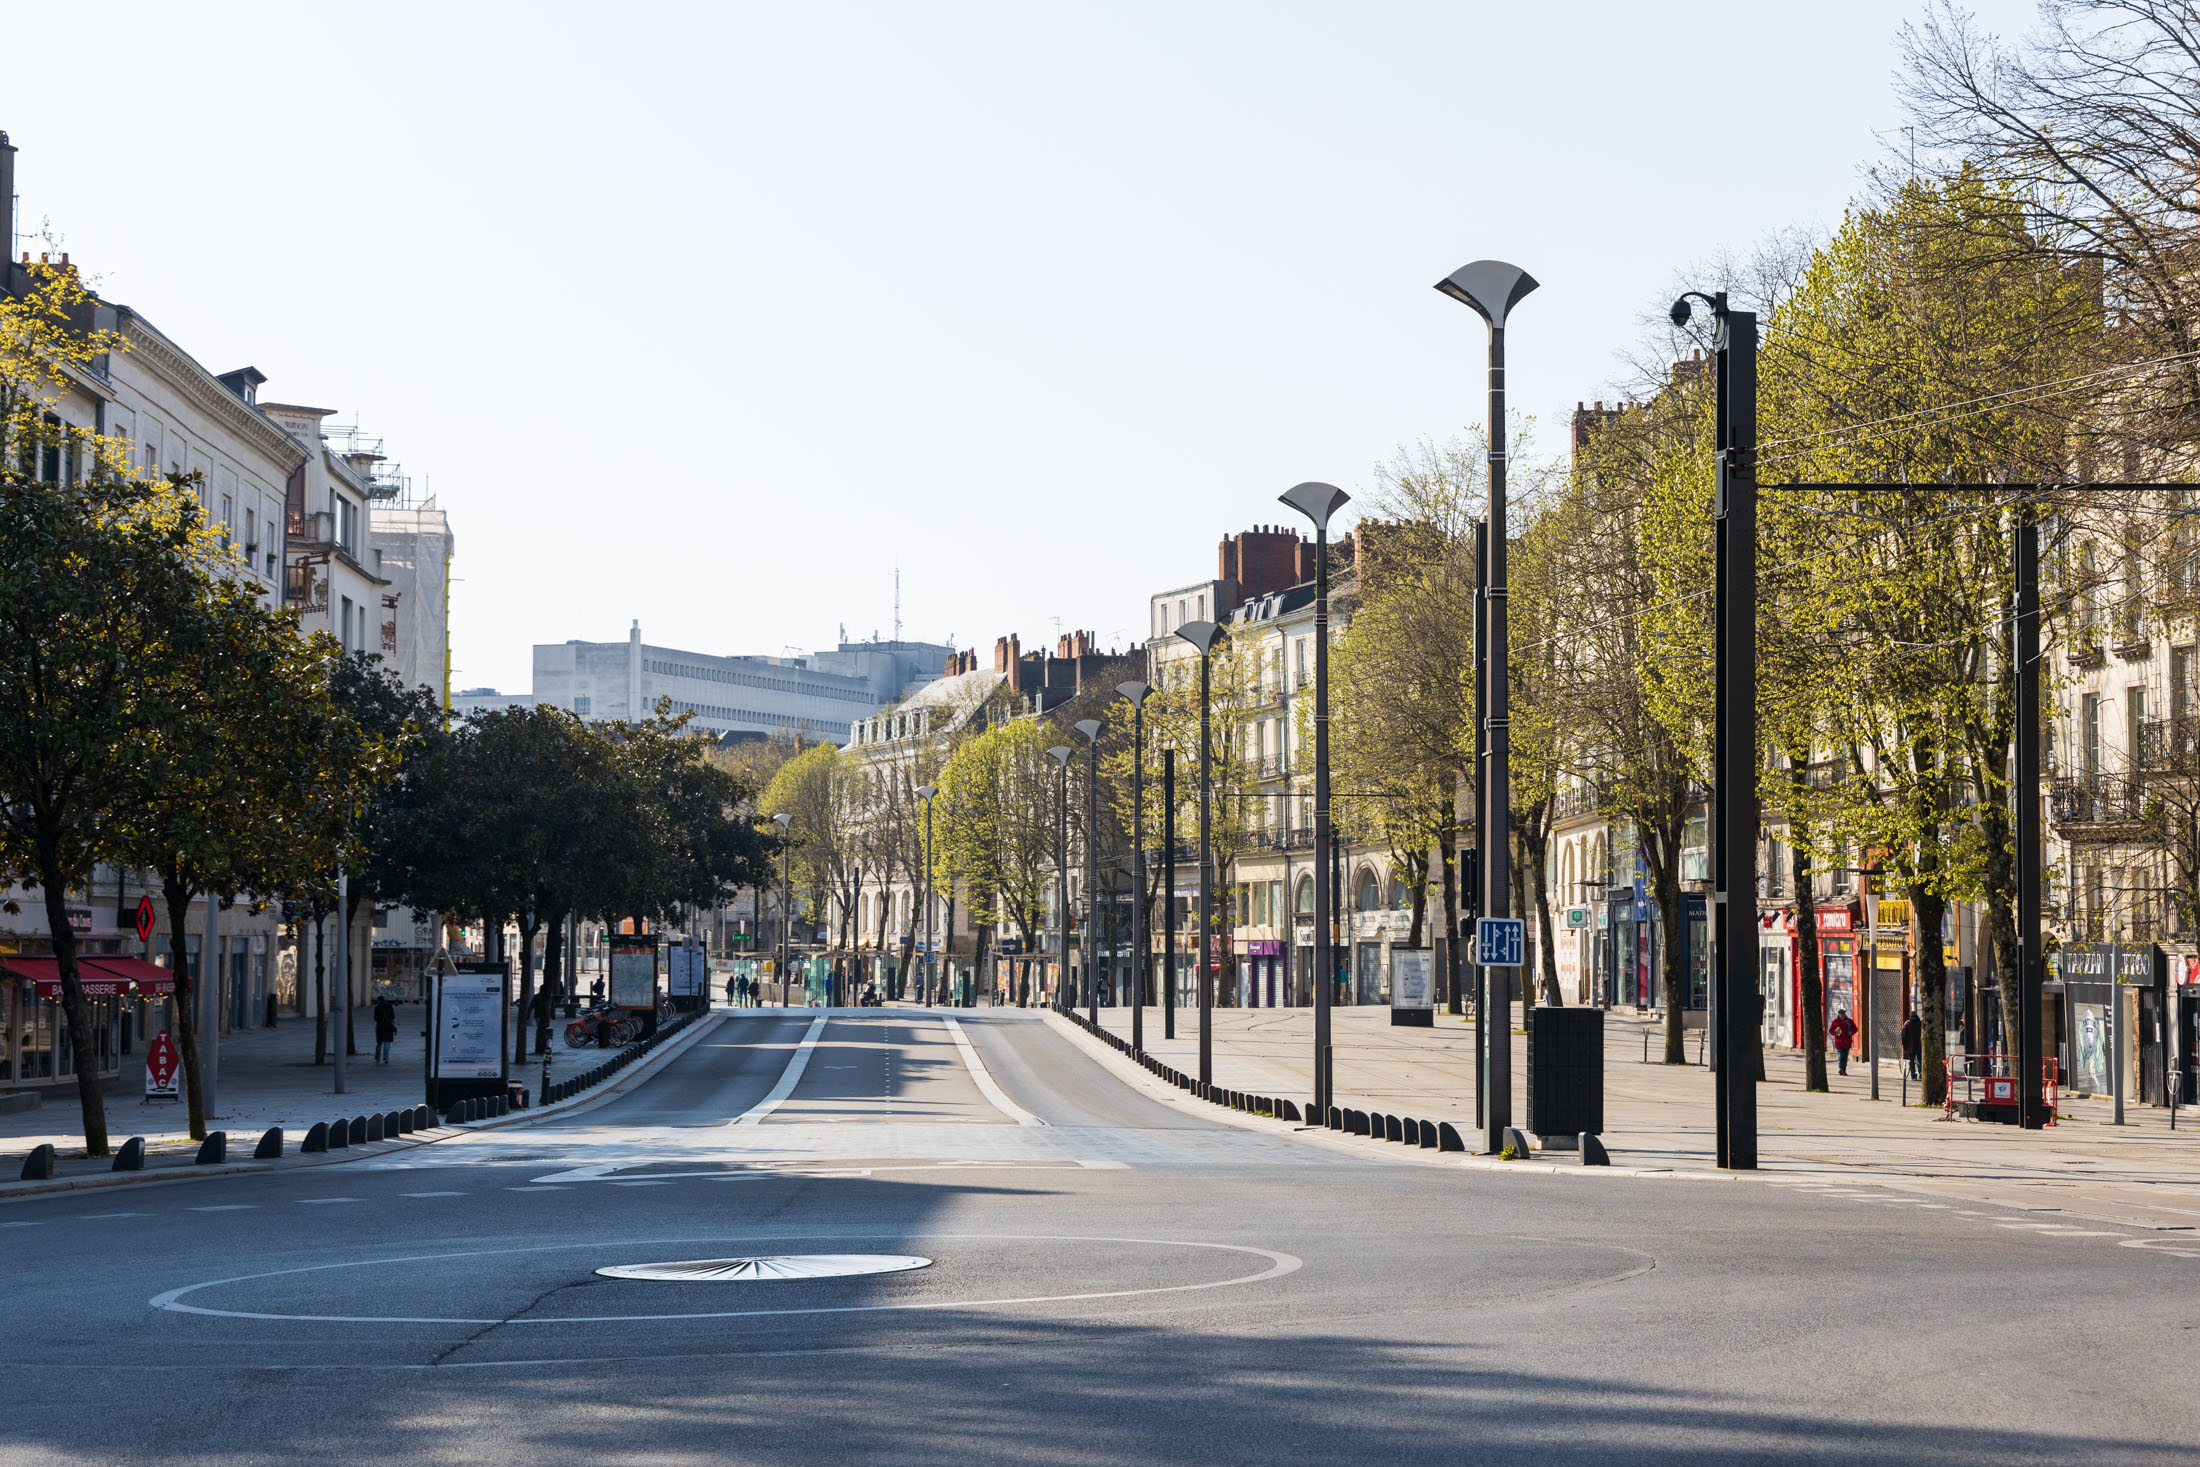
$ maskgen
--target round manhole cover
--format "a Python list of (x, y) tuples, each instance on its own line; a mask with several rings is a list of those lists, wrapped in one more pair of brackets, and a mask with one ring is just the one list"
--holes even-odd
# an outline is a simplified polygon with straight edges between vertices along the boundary
[(861, 1254), (818, 1254), (709, 1259), (611, 1266), (595, 1269), (597, 1275), (621, 1279), (680, 1282), (707, 1282), (809, 1279), (880, 1274), (929, 1267), (931, 1259), (916, 1256)]

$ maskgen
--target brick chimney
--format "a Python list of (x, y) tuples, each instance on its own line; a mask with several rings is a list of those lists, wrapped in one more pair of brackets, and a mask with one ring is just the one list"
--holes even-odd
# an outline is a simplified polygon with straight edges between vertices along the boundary
[(1285, 589), (1311, 578), (1312, 560), (1310, 543), (1302, 540), (1296, 531), (1273, 525), (1256, 525), (1252, 529), (1224, 539), (1218, 547), (1218, 577), (1236, 583), (1239, 603)]

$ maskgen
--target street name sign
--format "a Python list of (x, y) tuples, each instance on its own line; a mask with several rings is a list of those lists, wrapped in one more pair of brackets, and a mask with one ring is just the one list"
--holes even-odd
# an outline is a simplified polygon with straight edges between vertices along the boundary
[(1523, 919), (1483, 918), (1478, 920), (1476, 931), (1476, 964), (1483, 967), (1520, 967), (1524, 961), (1525, 939), (1525, 924)]

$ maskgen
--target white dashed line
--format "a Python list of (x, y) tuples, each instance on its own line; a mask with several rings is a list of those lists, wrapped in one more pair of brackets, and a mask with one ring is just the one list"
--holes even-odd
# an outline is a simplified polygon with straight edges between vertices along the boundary
[(322, 1197), (324, 1198), (298, 1199), (300, 1205), (336, 1204), (357, 1202), (363, 1200), (355, 1197)]
[(461, 1191), (430, 1191), (428, 1192), (415, 1192), (400, 1194), (405, 1197), (412, 1198), (455, 1197), (470, 1195)]
[(237, 1210), (257, 1210), (257, 1205), (247, 1204), (225, 1204), (223, 1205), (201, 1206), (186, 1209), (196, 1212), (223, 1212)]

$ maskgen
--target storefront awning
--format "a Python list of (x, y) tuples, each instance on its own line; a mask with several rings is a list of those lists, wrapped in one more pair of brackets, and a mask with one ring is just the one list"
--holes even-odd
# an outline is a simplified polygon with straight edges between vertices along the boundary
[[(103, 955), (78, 958), (79, 978), (87, 998), (107, 998), (173, 993), (175, 985), (171, 971), (137, 958)], [(39, 999), (59, 999), (62, 989), (58, 959), (51, 957), (7, 957), (0, 957), (0, 971), (33, 981)]]

